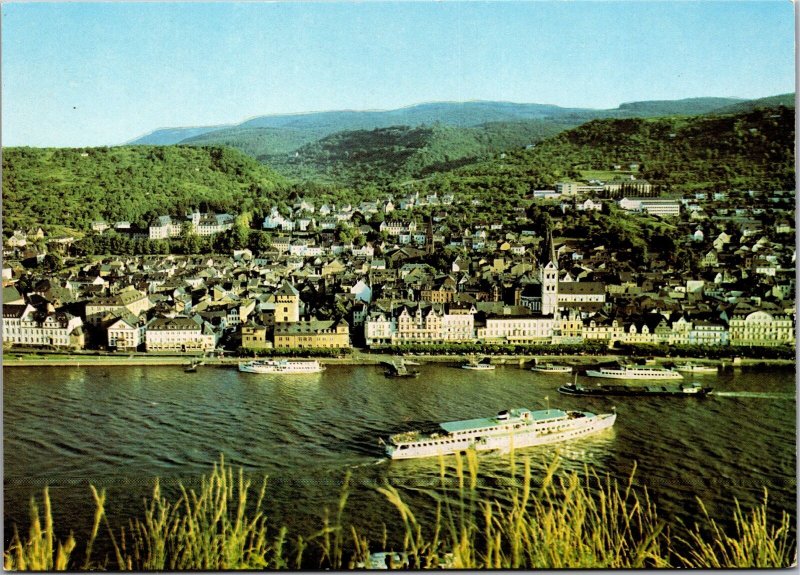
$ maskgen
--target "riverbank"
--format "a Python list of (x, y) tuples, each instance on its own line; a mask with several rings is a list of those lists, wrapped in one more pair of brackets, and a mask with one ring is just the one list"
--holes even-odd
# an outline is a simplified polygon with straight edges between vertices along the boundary
[[(76, 367), (97, 366), (186, 366), (193, 362), (201, 361), (204, 366), (219, 366), (234, 365), (253, 358), (227, 357), (207, 357), (188, 355), (157, 355), (135, 354), (126, 355), (54, 354), (24, 354), (4, 353), (2, 362), (3, 367), (70, 366)], [(627, 360), (627, 356), (615, 355), (486, 355), (493, 365), (526, 366), (535, 362), (543, 362), (567, 364), (580, 368), (600, 363), (623, 362)], [(720, 365), (724, 367), (755, 366), (794, 366), (797, 361), (788, 359), (739, 358), (734, 362), (730, 360), (720, 361), (701, 358), (679, 357), (655, 358), (651, 363), (658, 365), (669, 363), (682, 363), (688, 361), (701, 365)], [(338, 358), (311, 358), (328, 365), (378, 365), (391, 362), (397, 357), (391, 355), (353, 351), (349, 356)], [(421, 363), (464, 363), (468, 357), (462, 354), (438, 355), (416, 354), (404, 355), (405, 361)]]

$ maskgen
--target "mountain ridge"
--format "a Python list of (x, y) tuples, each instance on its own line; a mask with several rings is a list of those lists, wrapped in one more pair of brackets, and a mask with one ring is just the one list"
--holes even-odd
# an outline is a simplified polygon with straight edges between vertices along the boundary
[[(722, 106), (724, 100), (729, 106), (748, 101), (739, 98), (699, 97), (680, 100), (649, 100), (624, 103), (612, 109), (562, 107), (554, 104), (520, 103), (507, 101), (473, 100), (462, 102), (426, 102), (388, 110), (336, 110), (255, 116), (236, 124), (187, 127), (164, 127), (129, 141), (125, 145), (170, 145), (217, 131), (241, 128), (268, 127), (278, 128), (303, 126), (307, 128), (327, 127), (327, 134), (350, 129), (368, 129), (398, 125), (415, 125), (437, 121), (448, 124), (463, 125), (477, 125), (492, 121), (506, 121), (577, 115), (588, 119), (623, 113), (636, 112), (637, 107), (644, 107), (648, 104), (669, 102), (674, 105), (683, 102), (699, 103), (703, 101), (713, 102), (706, 111)], [(471, 111), (474, 115), (463, 117), (465, 113)], [(463, 116), (460, 120), (451, 119), (455, 116)]]

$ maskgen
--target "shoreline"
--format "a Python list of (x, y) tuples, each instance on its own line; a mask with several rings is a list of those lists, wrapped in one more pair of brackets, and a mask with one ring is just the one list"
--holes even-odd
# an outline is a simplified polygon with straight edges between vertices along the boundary
[[(157, 356), (131, 355), (123, 357), (96, 355), (56, 355), (51, 358), (45, 356), (33, 357), (11, 356), (3, 354), (2, 367), (35, 367), (148, 366), (185, 366), (199, 359), (204, 366), (228, 366), (259, 358), (235, 357), (216, 357), (204, 358), (196, 356)], [(534, 360), (544, 362), (568, 363), (579, 368), (585, 366), (624, 360), (626, 356), (609, 354), (593, 356), (581, 355), (519, 355), (487, 356), (493, 365), (518, 367), (529, 364)], [(797, 361), (789, 359), (740, 358), (735, 364), (730, 360), (711, 360), (703, 358), (679, 357), (655, 358), (655, 365), (688, 361), (703, 365), (716, 365), (724, 368), (761, 365), (770, 366), (795, 366)], [(315, 357), (286, 359), (312, 359), (327, 365), (379, 365), (390, 362), (396, 357), (388, 354), (367, 354), (356, 352), (345, 358)], [(468, 355), (406, 355), (402, 357), (407, 361), (421, 364), (432, 363), (463, 363), (467, 361)]]

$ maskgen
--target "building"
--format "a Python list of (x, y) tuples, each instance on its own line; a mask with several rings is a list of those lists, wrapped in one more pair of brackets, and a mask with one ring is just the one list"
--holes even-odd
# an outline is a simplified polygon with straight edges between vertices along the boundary
[(43, 346), (82, 349), (84, 345), (83, 322), (80, 318), (65, 312), (39, 312), (29, 304), (3, 305), (3, 345)]
[(174, 318), (154, 318), (147, 326), (145, 336), (146, 351), (162, 352), (166, 351), (179, 352), (203, 352), (213, 350), (216, 345), (217, 337), (209, 323), (193, 318), (179, 316)]
[(98, 326), (102, 323), (103, 319), (112, 313), (119, 315), (128, 312), (136, 316), (152, 307), (152, 303), (147, 294), (136, 290), (133, 286), (129, 286), (118, 293), (108, 296), (97, 297), (86, 302), (85, 312), (87, 323)]
[(159, 216), (154, 224), (150, 225), (148, 229), (148, 236), (150, 240), (155, 240), (166, 239), (180, 236), (181, 232), (181, 223), (173, 220), (168, 214), (163, 216)]
[(650, 215), (665, 216), (676, 216), (680, 214), (680, 202), (676, 200), (651, 198), (626, 198), (621, 199), (618, 203), (619, 207), (624, 210), (629, 211), (646, 213)]
[(760, 310), (747, 313), (734, 313), (729, 322), (729, 330), (730, 344), (734, 346), (764, 346), (793, 345), (795, 341), (793, 321), (790, 316), (782, 314), (773, 314)]
[(254, 322), (249, 322), (241, 326), (241, 331), (242, 347), (246, 349), (268, 349), (274, 346), (269, 335), (270, 331), (267, 326), (259, 325)]
[(578, 310), (585, 312), (595, 312), (600, 310), (603, 306), (605, 302), (605, 287), (603, 283), (596, 282), (559, 281), (556, 294), (558, 308), (568, 308)]
[(307, 320), (288, 323), (276, 323), (274, 331), (274, 347), (298, 349), (309, 348), (342, 349), (350, 347), (349, 324), (343, 319), (338, 321), (332, 320)]
[(291, 284), (285, 280), (281, 287), (275, 294), (275, 323), (293, 323), (299, 321), (300, 311), (300, 296), (298, 290)]
[(508, 308), (503, 314), (488, 314), (485, 318), (485, 325), (476, 328), (477, 339), (482, 342), (500, 341), (511, 343), (550, 343), (553, 336), (555, 321), (553, 316), (539, 316), (527, 315), (527, 308), (523, 313), (516, 313)]
[(368, 314), (364, 322), (364, 329), (365, 341), (367, 346), (391, 344), (396, 332), (396, 323), (391, 315), (386, 312), (375, 311)]
[(140, 345), (145, 344), (146, 322), (129, 313), (125, 313), (120, 317), (116, 317), (112, 319), (107, 328), (107, 340), (109, 348), (115, 349), (119, 351), (134, 351), (138, 349)]

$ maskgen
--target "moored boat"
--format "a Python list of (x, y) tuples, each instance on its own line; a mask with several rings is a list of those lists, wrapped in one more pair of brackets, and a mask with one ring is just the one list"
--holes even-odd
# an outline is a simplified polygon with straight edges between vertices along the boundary
[(569, 373), (573, 370), (571, 366), (566, 366), (548, 363), (542, 364), (537, 364), (531, 367), (530, 370), (535, 372), (548, 373)]
[(480, 451), (496, 450), (503, 451), (576, 439), (610, 428), (615, 423), (616, 413), (597, 414), (579, 411), (566, 411), (549, 408), (545, 410), (532, 411), (522, 408), (502, 411), (493, 417), (441, 423), (434, 432), (411, 431), (392, 435), (386, 445), (386, 454), (393, 459), (421, 458), (456, 453), (469, 449)]
[[(412, 364), (411, 362), (407, 362), (402, 358), (397, 358), (390, 362), (387, 362), (388, 368), (384, 373), (387, 377), (404, 378), (414, 378), (419, 376), (420, 372), (419, 370), (412, 369), (408, 369), (407, 364)], [(413, 365), (420, 365), (417, 363), (413, 363)]]
[(587, 370), (585, 375), (592, 377), (618, 379), (655, 379), (659, 380), (670, 379), (681, 379), (683, 376), (678, 372), (661, 367), (651, 366), (633, 365), (635, 366), (607, 367), (602, 367), (597, 370)]
[(714, 365), (705, 365), (697, 364), (688, 363), (684, 364), (677, 364), (674, 368), (675, 371), (683, 372), (696, 373), (715, 373), (718, 371), (718, 367)]
[(570, 395), (593, 396), (667, 396), (690, 397), (705, 397), (712, 391), (712, 387), (704, 387), (696, 382), (686, 385), (682, 383), (670, 385), (631, 385), (609, 384), (598, 384), (594, 386), (585, 386), (575, 383), (566, 384), (558, 388), (559, 393)]
[(476, 364), (469, 364), (461, 365), (462, 369), (481, 371), (495, 370), (495, 366), (491, 364), (481, 363)]
[(268, 360), (258, 360), (239, 363), (238, 368), (241, 372), (268, 374), (302, 374), (319, 373), (325, 369), (317, 360), (298, 360), (276, 359), (270, 359)]

